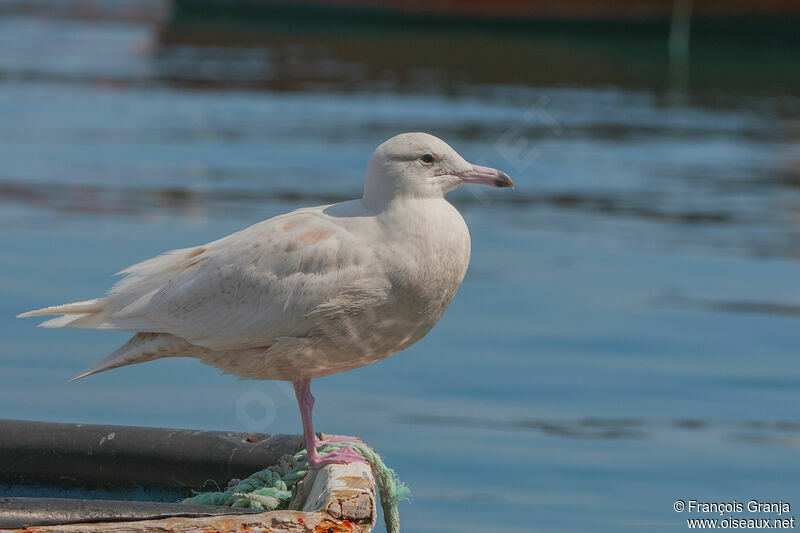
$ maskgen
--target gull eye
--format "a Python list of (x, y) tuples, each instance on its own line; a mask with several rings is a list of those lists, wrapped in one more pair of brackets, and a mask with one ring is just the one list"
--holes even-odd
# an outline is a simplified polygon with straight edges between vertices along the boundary
[(435, 158), (432, 154), (428, 153), (427, 153), (423, 155), (422, 154), (421, 159), (423, 163), (429, 164), (433, 163)]

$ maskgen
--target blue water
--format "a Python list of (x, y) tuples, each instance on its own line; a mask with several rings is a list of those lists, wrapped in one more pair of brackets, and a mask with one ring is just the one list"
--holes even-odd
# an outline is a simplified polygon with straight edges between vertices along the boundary
[[(428, 131), (444, 138), (469, 160), (509, 171), (517, 190), (461, 190), (451, 196), (471, 226), (474, 254), (467, 278), (445, 317), (423, 341), (378, 364), (315, 381), (317, 429), (360, 436), (380, 451), (414, 492), (414, 501), (400, 507), (405, 532), (461, 532), (488, 524), (499, 533), (538, 531), (680, 531), (687, 517), (672, 510), (675, 499), (787, 501), (800, 508), (797, 480), (800, 470), (800, 358), (798, 354), (800, 219), (800, 93), (796, 84), (783, 83), (780, 64), (755, 85), (744, 63), (725, 79), (682, 73), (620, 74), (634, 59), (612, 48), (605, 71), (587, 58), (588, 79), (568, 41), (532, 43), (533, 49), (571, 60), (562, 72), (540, 74), (534, 66), (517, 80), (505, 68), (454, 54), (458, 69), (435, 64), (379, 67), (367, 44), (351, 48), (349, 38), (275, 32), (252, 44), (225, 33), (176, 29), (159, 2), (0, 3), (0, 418), (299, 433), (299, 415), (287, 384), (242, 382), (191, 360), (165, 360), (117, 370), (68, 385), (64, 381), (122, 344), (127, 333), (36, 329), (36, 320), (13, 319), (21, 311), (103, 295), (120, 269), (168, 249), (201, 244), (290, 209), (356, 197), (368, 156), (377, 144), (400, 131)], [(389, 51), (401, 45), (403, 33), (377, 37), (368, 31), (362, 38)]]

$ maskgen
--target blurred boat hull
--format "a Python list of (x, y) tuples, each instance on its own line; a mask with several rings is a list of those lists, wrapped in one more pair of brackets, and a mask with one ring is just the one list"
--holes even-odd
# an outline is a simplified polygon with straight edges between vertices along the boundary
[(695, 15), (705, 17), (720, 17), (766, 15), (800, 15), (800, 3), (792, 0), (766, 0), (755, 2), (748, 0), (696, 0), (689, 2), (678, 0), (572, 0), (560, 2), (541, 0), (383, 0), (379, 1), (359, 0), (296, 0), (289, 2), (285, 0), (176, 0), (176, 4), (182, 9), (217, 7), (229, 10), (243, 10), (253, 12), (259, 10), (291, 10), (355, 12), (365, 15), (397, 17), (423, 17), (436, 16), (460, 19), (475, 18), (517, 21), (521, 19), (535, 20), (622, 21), (668, 20), (675, 8), (684, 5), (689, 6)]

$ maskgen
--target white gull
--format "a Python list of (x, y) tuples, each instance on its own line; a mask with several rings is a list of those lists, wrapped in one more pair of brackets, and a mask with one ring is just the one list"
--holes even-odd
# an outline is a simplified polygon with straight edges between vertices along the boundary
[(73, 379), (119, 367), (167, 357), (192, 357), (243, 379), (273, 379), (293, 382), (303, 422), (303, 436), (311, 466), (363, 460), (350, 446), (320, 457), (311, 417), (314, 399), (310, 391), (311, 379), (361, 367), (393, 355), (421, 339), (443, 315), (465, 276), (470, 256), (470, 236), (463, 218), (444, 196), (466, 182), (501, 187), (514, 187), (510, 177), (498, 170), (470, 164), (444, 141), (426, 133), (407, 133), (390, 138), (376, 149), (367, 166), (363, 198), (336, 204), (302, 209), (266, 220), (206, 245), (170, 251), (121, 271), (124, 276), (105, 297), (27, 312), (18, 316), (64, 315), (41, 324), (45, 326), (137, 332), (126, 344)]

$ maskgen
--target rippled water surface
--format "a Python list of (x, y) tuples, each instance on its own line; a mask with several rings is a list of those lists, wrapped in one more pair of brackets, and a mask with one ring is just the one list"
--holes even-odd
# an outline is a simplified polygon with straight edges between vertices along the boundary
[(278, 383), (241, 382), (190, 360), (160, 361), (109, 372), (66, 386), (65, 380), (125, 342), (125, 333), (35, 329), (36, 321), (12, 318), (20, 311), (101, 295), (111, 284), (113, 272), (167, 249), (201, 244), (295, 207), (339, 201), (359, 196), (365, 160), (379, 142), (399, 132), (421, 130), (442, 136), (470, 161), (505, 168), (517, 182), (517, 190), (460, 190), (451, 197), (469, 223), (473, 239), (472, 265), (462, 288), (441, 323), (421, 342), (389, 360), (314, 382), (318, 430), (361, 436), (380, 451), (414, 491), (414, 502), (400, 508), (406, 532), (472, 531), (485, 522), (498, 532), (683, 530), (685, 525), (671, 508), (675, 499), (782, 499), (798, 506), (800, 365), (798, 354), (800, 219), (800, 85), (794, 48), (698, 41), (688, 64), (668, 61), (660, 35), (582, 35), (395, 27), (352, 27), (171, 16), (161, 3), (142, 2), (0, 4), (0, 418), (297, 433), (301, 424), (289, 387)]

